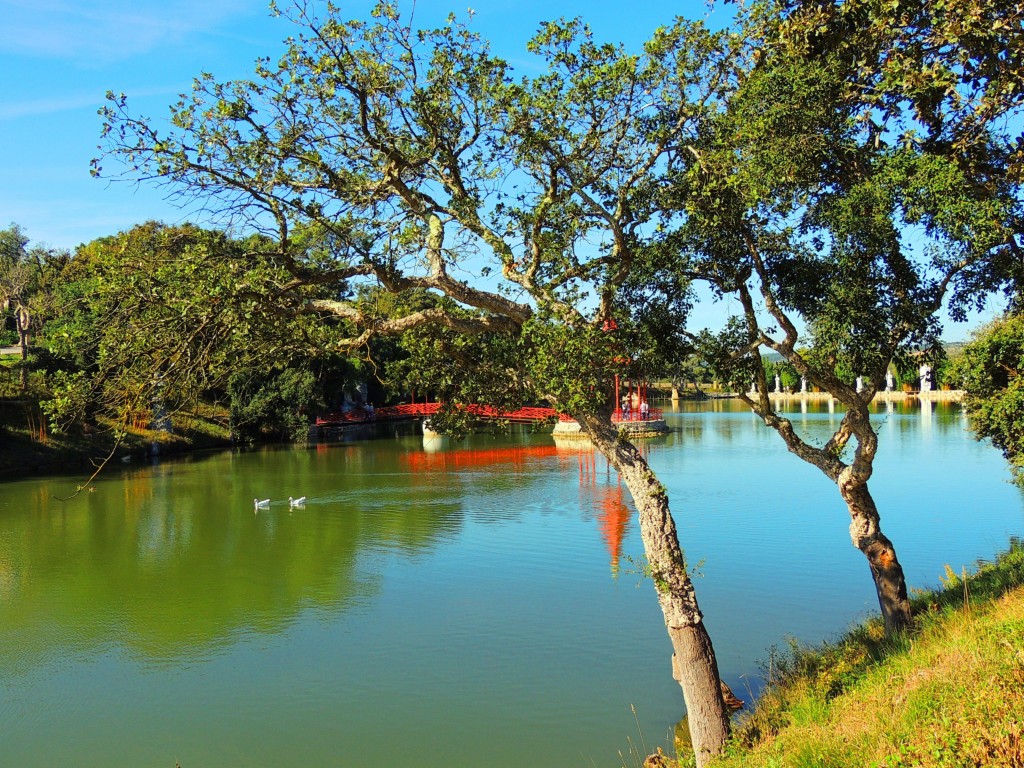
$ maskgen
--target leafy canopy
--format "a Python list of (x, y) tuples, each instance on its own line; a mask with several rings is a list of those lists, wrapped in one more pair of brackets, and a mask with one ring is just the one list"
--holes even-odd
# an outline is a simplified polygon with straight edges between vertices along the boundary
[[(652, 238), (664, 170), (673, 150), (696, 137), (706, 115), (715, 110), (738, 66), (724, 36), (682, 19), (656, 32), (640, 54), (596, 42), (580, 20), (545, 23), (528, 46), (542, 73), (519, 78), (479, 37), (453, 18), (436, 30), (413, 30), (390, 3), (377, 6), (370, 21), (342, 21), (336, 8), (299, 1), (280, 13), (300, 29), (281, 61), (260, 60), (252, 80), (222, 82), (205, 73), (172, 109), (170, 131), (132, 113), (124, 96), (112, 96), (104, 114), (105, 157), (94, 164), (114, 161), (130, 179), (154, 179), (264, 235), (262, 256), (288, 274), (275, 300), (294, 313), (312, 313), (331, 327), (330, 350), (366, 349), (382, 336), (406, 337), (413, 352), (441, 344), (454, 359), (475, 359), (476, 365), (462, 369), (462, 384), (479, 372), (480, 385), (497, 382), (503, 366), (513, 399), (544, 397), (568, 409), (595, 409), (612, 373), (607, 361), (657, 360), (661, 341), (677, 346), (687, 307), (685, 276), (660, 277), (643, 251)], [(309, 235), (325, 245), (320, 260), (307, 260)], [(360, 301), (374, 290), (402, 297), (397, 302)], [(448, 366), (430, 365), (438, 374), (437, 386), (453, 379)], [(609, 338), (609, 320), (621, 330)], [(327, 295), (310, 295), (314, 285)]]
[(1020, 377), (1024, 369), (1024, 314), (1009, 314), (979, 331), (954, 362), (949, 377), (965, 390), (964, 405), (971, 428), (980, 439), (988, 438), (1003, 454), (1013, 469), (1016, 483), (1024, 485), (1024, 378)]

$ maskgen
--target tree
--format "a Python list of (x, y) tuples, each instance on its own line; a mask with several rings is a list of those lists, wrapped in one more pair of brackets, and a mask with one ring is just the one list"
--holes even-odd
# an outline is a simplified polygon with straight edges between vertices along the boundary
[(988, 438), (999, 449), (1010, 464), (1016, 484), (1024, 486), (1024, 382), (1020, 375), (1024, 368), (1024, 316), (1018, 313), (1009, 313), (978, 331), (953, 364), (949, 377), (965, 390), (964, 405), (971, 428), (979, 439)]
[[(851, 541), (867, 557), (887, 631), (904, 629), (912, 620), (903, 572), (868, 486), (879, 442), (868, 409), (891, 364), (938, 345), (937, 313), (948, 293), (958, 316), (996, 287), (1014, 283), (1022, 263), (1016, 239), (1020, 210), (1015, 154), (1021, 143), (1007, 135), (1001, 118), (1019, 107), (1019, 84), (991, 95), (980, 71), (993, 72), (992, 42), (1019, 34), (1019, 9), (989, 3), (985, 23), (999, 21), (979, 44), (980, 65), (966, 64), (957, 45), (957, 23), (939, 3), (916, 4), (913, 10), (854, 1), (842, 3), (797, 2), (754, 6), (747, 19), (755, 63), (713, 126), (677, 160), (681, 223), (669, 238), (690, 261), (691, 275), (709, 281), (717, 292), (736, 295), (744, 313), (721, 334), (705, 337), (705, 350), (752, 410), (782, 437), (790, 451), (815, 466), (835, 483), (849, 511)], [(801, 375), (846, 406), (840, 428), (821, 446), (799, 435), (791, 421), (774, 409), (760, 356), (762, 346), (776, 352)]]
[[(286, 13), (301, 29), (278, 64), (258, 61), (255, 80), (220, 83), (204, 74), (173, 109), (169, 133), (131, 112), (124, 97), (113, 95), (105, 112), (106, 159), (122, 163), (128, 178), (161, 181), (263, 233), (268, 245), (264, 255), (289, 275), (257, 305), (262, 313), (315, 317), (329, 330), (324, 349), (355, 351), (381, 336), (414, 332), (473, 363), (453, 385), (465, 396), (539, 398), (574, 416), (625, 482), (637, 506), (645, 551), (675, 655), (699, 764), (723, 747), (729, 729), (715, 659), (664, 490), (636, 447), (618, 435), (610, 420), (609, 383), (638, 319), (623, 311), (623, 288), (642, 260), (662, 165), (671, 148), (694, 133), (729, 78), (733, 64), (719, 36), (683, 20), (657, 32), (638, 55), (594, 42), (580, 21), (545, 23), (528, 46), (546, 69), (538, 76), (514, 80), (507, 65), (453, 18), (440, 29), (413, 31), (391, 5), (378, 5), (372, 22), (343, 22), (331, 6), (318, 18), (311, 3), (298, 2)], [(352, 299), (352, 287), (368, 284), (400, 297), (419, 293), (425, 301), (399, 301), (388, 307)], [(312, 230), (332, 244), (329, 259), (304, 262), (297, 233)], [(326, 299), (308, 294), (316, 286), (336, 295)], [(612, 319), (620, 330), (606, 333)]]
[(18, 225), (12, 223), (6, 230), (0, 230), (0, 314), (5, 326), (8, 318), (13, 322), (21, 352), (22, 361), (20, 375), (22, 391), (27, 388), (29, 331), (33, 325), (33, 313), (32, 301), (39, 288), (39, 284), (47, 254), (46, 250), (39, 247), (28, 249), (29, 240)]
[(309, 428), (308, 414), (324, 408), (323, 399), (318, 389), (315, 373), (307, 368), (287, 368), (270, 373), (254, 372), (242, 372), (229, 377), (228, 390), (231, 401), (231, 416), (233, 432), (252, 441), (266, 435), (273, 435), (284, 440), (305, 438)]
[[(314, 379), (296, 374), (297, 360), (322, 347), (324, 327), (308, 318), (273, 312), (273, 298), (287, 274), (265, 257), (259, 239), (236, 239), (190, 225), (170, 227), (152, 221), (115, 236), (102, 238), (82, 246), (62, 270), (59, 308), (44, 329), (44, 340), (53, 355), (63, 361), (61, 372), (53, 378), (53, 396), (47, 407), (55, 423), (66, 426), (104, 414), (123, 426), (151, 421), (155, 401), (169, 414), (194, 406), (202, 398), (232, 394), (240, 416), (256, 407), (254, 400), (273, 401), (272, 390), (283, 388), (303, 400), (318, 401), (316, 379), (330, 369), (345, 368), (345, 360), (324, 358)], [(279, 415), (289, 424), (280, 431), (290, 434), (298, 430), (295, 413)], [(320, 258), (319, 252), (310, 248), (301, 258), (309, 260)]]
[(762, 355), (762, 365), (766, 382), (771, 391), (775, 391), (775, 379), (778, 378), (782, 391), (792, 392), (797, 390), (800, 382), (800, 378), (792, 364), (783, 359), (776, 361)]
[(672, 386), (673, 398), (678, 397), (679, 390), (691, 384), (695, 395), (702, 398), (706, 396), (702, 386), (710, 385), (714, 386), (718, 384), (713, 378), (713, 373), (705, 360), (693, 351), (693, 344), (688, 344), (689, 351), (668, 362), (658, 372), (658, 376), (667, 378)]

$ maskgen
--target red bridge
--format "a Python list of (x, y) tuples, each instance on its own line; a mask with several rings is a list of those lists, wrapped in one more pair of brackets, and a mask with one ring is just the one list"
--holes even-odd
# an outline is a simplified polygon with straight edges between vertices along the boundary
[[(443, 405), (437, 402), (426, 402), (383, 407), (372, 410), (361, 408), (343, 413), (332, 413), (316, 419), (317, 426), (340, 425), (373, 421), (396, 421), (423, 418), (436, 414)], [(470, 404), (461, 407), (478, 419), (493, 420), (505, 420), (522, 423), (537, 423), (556, 419), (573, 420), (564, 414), (560, 415), (552, 408), (536, 407), (526, 407), (513, 411), (502, 411), (491, 406)]]
[[(317, 427), (338, 426), (371, 422), (387, 422), (417, 419), (431, 416), (441, 410), (442, 404), (437, 402), (426, 402), (383, 407), (372, 410), (361, 408), (342, 413), (332, 413), (316, 418)], [(554, 408), (538, 407), (525, 407), (512, 411), (504, 411), (488, 405), (469, 404), (461, 407), (477, 418), (484, 420), (503, 420), (520, 423), (537, 423), (556, 420), (565, 421), (573, 421), (572, 417), (565, 414), (559, 414)], [(642, 420), (637, 412), (631, 412), (626, 418), (619, 410), (613, 414), (613, 422)], [(647, 420), (663, 418), (661, 410), (651, 408)]]

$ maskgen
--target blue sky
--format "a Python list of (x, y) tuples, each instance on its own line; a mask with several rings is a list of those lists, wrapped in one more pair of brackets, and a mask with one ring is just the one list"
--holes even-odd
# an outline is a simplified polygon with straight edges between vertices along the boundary
[[(188, 91), (193, 77), (207, 70), (220, 80), (250, 76), (256, 57), (277, 55), (284, 49), (281, 41), (295, 30), (287, 20), (271, 18), (267, 0), (0, 0), (0, 68), (5, 74), (0, 111), (0, 227), (19, 223), (33, 244), (72, 249), (97, 237), (113, 234), (152, 218), (170, 223), (197, 219), (169, 203), (159, 188), (92, 179), (89, 161), (96, 156), (101, 122), (97, 114), (107, 90), (127, 94), (133, 113), (163, 119), (179, 93)], [(464, 16), (468, 7), (473, 9), (472, 26), (491, 42), (493, 50), (524, 72), (531, 65), (524, 45), (542, 21), (558, 16), (582, 16), (592, 27), (598, 40), (620, 41), (634, 48), (677, 14), (704, 19), (710, 12), (703, 0), (563, 1), (515, 0), (418, 0), (414, 7), (417, 26), (439, 23), (450, 11)], [(347, 17), (366, 17), (373, 2), (336, 0)], [(990, 312), (965, 326), (947, 325), (946, 339), (960, 340)], [(738, 311), (738, 306), (701, 306), (708, 320)]]
[[(295, 30), (287, 20), (271, 18), (265, 0), (0, 0), (0, 68), (6, 74), (0, 108), (0, 146), (4, 147), (0, 176), (0, 227), (16, 221), (34, 243), (69, 249), (100, 236), (116, 233), (151, 218), (176, 223), (185, 214), (166, 202), (158, 189), (97, 181), (89, 176), (89, 162), (96, 154), (101, 122), (97, 114), (107, 90), (126, 93), (134, 112), (162, 119), (178, 93), (188, 91), (193, 77), (206, 70), (223, 80), (250, 75), (256, 57), (280, 53), (282, 40)], [(636, 0), (629, 5), (617, 2), (469, 0), (419, 0), (415, 6), (416, 21), (425, 26), (441, 20), (451, 11), (463, 15), (468, 7), (474, 8), (473, 27), (490, 40), (496, 52), (513, 62), (526, 62), (525, 43), (541, 21), (556, 16), (584, 15), (599, 37), (638, 45), (659, 25), (669, 22), (675, 13), (704, 17), (708, 9), (700, 1), (671, 2)], [(366, 17), (371, 2), (337, 2), (349, 17)]]

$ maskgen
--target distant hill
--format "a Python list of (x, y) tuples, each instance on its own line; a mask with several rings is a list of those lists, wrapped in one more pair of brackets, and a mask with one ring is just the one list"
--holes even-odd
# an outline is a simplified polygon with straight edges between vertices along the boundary
[[(960, 341), (953, 342), (943, 342), (943, 347), (948, 357), (952, 358), (957, 357), (961, 352), (968, 342)], [(772, 350), (767, 350), (761, 354), (766, 359), (772, 362), (778, 362), (783, 359), (780, 354)]]

